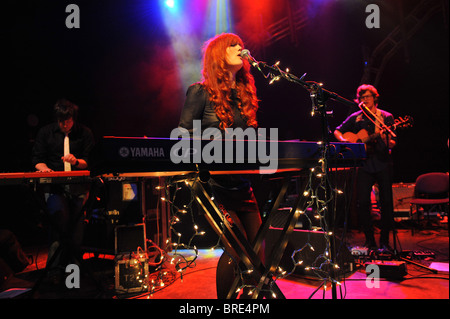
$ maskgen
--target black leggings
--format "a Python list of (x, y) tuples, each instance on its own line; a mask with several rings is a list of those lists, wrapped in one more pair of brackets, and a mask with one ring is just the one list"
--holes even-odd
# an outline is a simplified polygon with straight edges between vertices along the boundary
[[(247, 193), (243, 192), (238, 193), (234, 191), (224, 193), (214, 192), (214, 196), (218, 196), (218, 203), (230, 203), (227, 205), (220, 205), (223, 213), (228, 214), (232, 221), (252, 245), (255, 240), (262, 222), (260, 214), (256, 200), (251, 189)], [(237, 266), (239, 262), (239, 257), (233, 254), (231, 247), (225, 247), (225, 251), (219, 259), (216, 275), (216, 287), (218, 299), (225, 299), (231, 287), (236, 276)], [(262, 245), (258, 254), (259, 258), (264, 262), (264, 245)], [(226, 208), (233, 208), (233, 211)]]

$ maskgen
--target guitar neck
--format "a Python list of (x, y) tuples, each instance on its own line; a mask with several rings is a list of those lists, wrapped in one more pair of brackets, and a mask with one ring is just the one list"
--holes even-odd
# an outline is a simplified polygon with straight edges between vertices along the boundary
[(400, 118), (400, 120), (396, 120), (396, 123), (387, 127), (383, 129), (378, 132), (370, 134), (365, 129), (361, 129), (358, 133), (347, 132), (343, 134), (344, 139), (350, 142), (355, 143), (355, 142), (368, 143), (373, 140), (379, 137), (386, 131), (390, 134), (386, 135), (392, 135), (391, 130), (395, 130), (398, 129), (412, 126), (412, 118), (408, 116), (404, 119)]

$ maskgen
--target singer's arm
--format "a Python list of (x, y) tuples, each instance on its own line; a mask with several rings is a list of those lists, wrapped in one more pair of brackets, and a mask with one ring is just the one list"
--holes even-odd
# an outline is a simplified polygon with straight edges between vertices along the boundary
[(206, 96), (203, 88), (201, 84), (197, 83), (190, 86), (187, 91), (186, 97), (179, 121), (179, 127), (186, 128), (192, 135), (193, 125), (193, 120), (202, 119), (205, 103)]
[(209, 99), (209, 95), (204, 86), (199, 83), (196, 83), (189, 87), (184, 105), (181, 114), (179, 123), (179, 127), (185, 128), (193, 135), (193, 120), (201, 120), (202, 128), (210, 127), (219, 128), (220, 126), (220, 121), (215, 111), (213, 104)]

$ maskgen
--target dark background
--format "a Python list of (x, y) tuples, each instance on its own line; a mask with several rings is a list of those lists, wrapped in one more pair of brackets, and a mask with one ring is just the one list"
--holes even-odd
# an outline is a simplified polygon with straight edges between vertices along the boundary
[[(0, 172), (32, 171), (29, 157), (35, 134), (40, 127), (52, 121), (51, 109), (58, 98), (65, 97), (80, 106), (80, 121), (91, 127), (97, 140), (105, 135), (126, 136), (168, 136), (177, 125), (188, 83), (180, 81), (176, 54), (172, 53), (170, 34), (163, 21), (161, 1), (126, 0), (120, 1), (92, 0), (54, 1), (8, 0), (1, 3), (1, 99), (2, 107)], [(323, 82), (325, 88), (352, 101), (360, 82), (375, 84), (381, 94), (380, 107), (392, 113), (396, 117), (408, 115), (414, 117), (414, 127), (399, 132), (398, 146), (393, 150), (395, 182), (413, 182), (419, 174), (434, 171), (448, 172), (448, 112), (449, 108), (448, 89), (448, 1), (393, 0), (389, 1), (317, 0), (235, 1), (230, 2), (231, 31), (241, 36), (255, 58), (272, 64), (279, 60), (283, 69), (287, 67), (297, 76), (307, 73), (305, 80)], [(254, 70), (260, 104), (259, 121), (261, 127), (279, 127), (279, 139), (321, 140), (320, 119), (310, 117), (311, 104), (308, 92), (301, 87), (283, 80), (270, 85), (263, 75)], [(377, 81), (374, 76), (364, 78), (365, 63), (374, 51), (397, 27), (403, 31), (396, 41), (407, 40), (397, 45)], [(344, 120), (353, 109), (341, 103), (331, 101), (327, 104), (334, 113), (329, 122), (332, 130)], [(380, 29), (367, 29), (365, 7), (371, 3), (379, 4), (381, 23)], [(299, 11), (301, 18), (291, 20), (298, 23), (276, 40), (273, 24)], [(80, 7), (80, 29), (67, 29), (65, 8), (70, 2)], [(427, 3), (426, 8), (436, 7), (423, 24), (405, 19), (420, 3)], [(200, 58), (202, 45), (196, 45), (193, 52), (185, 53)], [(202, 42), (207, 39), (208, 34), (204, 32), (194, 38)], [(420, 26), (408, 37), (402, 37), (415, 26)], [(194, 7), (202, 1), (196, 0), (187, 3)], [(191, 14), (192, 22), (201, 19)], [(375, 57), (386, 57), (385, 51)]]

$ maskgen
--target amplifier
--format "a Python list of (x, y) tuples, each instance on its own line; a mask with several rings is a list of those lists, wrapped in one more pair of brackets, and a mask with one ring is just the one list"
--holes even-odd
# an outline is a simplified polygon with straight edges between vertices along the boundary
[(410, 202), (414, 195), (414, 191), (415, 185), (414, 183), (394, 183), (392, 187), (393, 191), (394, 214), (394, 218), (403, 220), (406, 219), (410, 219)]

